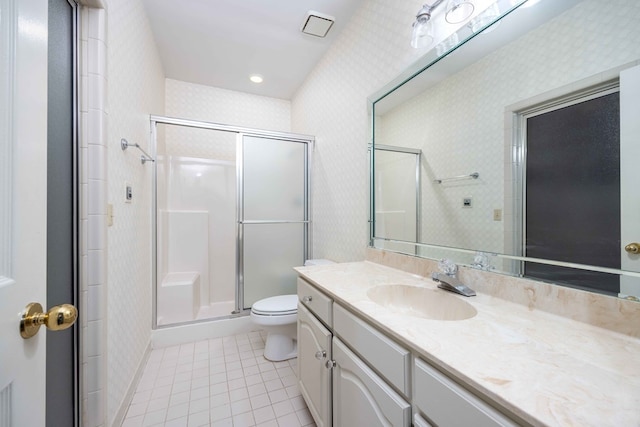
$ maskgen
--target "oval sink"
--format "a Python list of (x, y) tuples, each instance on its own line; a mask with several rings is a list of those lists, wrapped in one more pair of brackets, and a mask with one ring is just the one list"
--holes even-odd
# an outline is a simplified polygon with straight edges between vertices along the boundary
[(404, 285), (382, 285), (371, 289), (367, 292), (367, 296), (374, 302), (396, 313), (436, 320), (464, 320), (475, 316), (478, 312), (472, 305), (455, 296), (444, 291)]

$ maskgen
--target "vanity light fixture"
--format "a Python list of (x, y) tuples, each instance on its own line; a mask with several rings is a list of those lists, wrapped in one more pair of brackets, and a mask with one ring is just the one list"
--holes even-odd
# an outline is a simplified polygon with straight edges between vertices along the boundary
[(253, 83), (257, 83), (258, 84), (263, 82), (263, 76), (262, 76), (258, 74), (253, 74), (255, 75), (251, 75), (249, 78)]
[[(444, 0), (436, 0), (430, 5), (425, 3), (417, 14), (413, 26), (411, 41), (411, 46), (415, 48), (423, 48), (430, 47), (434, 40), (434, 29), (431, 20), (431, 16), (434, 9), (444, 2)], [(448, 0), (446, 5), (445, 22), (452, 24), (457, 24), (465, 21), (472, 15), (475, 8), (474, 4), (472, 0)]]

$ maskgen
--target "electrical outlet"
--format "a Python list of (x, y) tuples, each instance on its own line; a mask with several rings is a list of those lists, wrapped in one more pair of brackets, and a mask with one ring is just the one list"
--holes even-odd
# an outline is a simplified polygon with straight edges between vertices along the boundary
[(472, 206), (472, 198), (470, 197), (464, 197), (462, 203), (462, 207), (465, 208), (471, 208)]
[(502, 210), (500, 209), (494, 209), (493, 214), (493, 220), (496, 221), (502, 221)]

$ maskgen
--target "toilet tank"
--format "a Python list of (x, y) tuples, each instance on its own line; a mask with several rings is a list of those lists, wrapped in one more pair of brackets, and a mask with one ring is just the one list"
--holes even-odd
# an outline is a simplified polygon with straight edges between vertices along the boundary
[(325, 265), (334, 264), (334, 262), (330, 260), (326, 259), (310, 259), (305, 261), (304, 266), (308, 266)]

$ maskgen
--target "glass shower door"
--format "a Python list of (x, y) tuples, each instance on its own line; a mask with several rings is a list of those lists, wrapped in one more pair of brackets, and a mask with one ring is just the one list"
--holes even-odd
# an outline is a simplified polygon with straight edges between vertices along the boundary
[(250, 308), (255, 301), (271, 296), (296, 293), (296, 274), (292, 267), (303, 265), (308, 249), (308, 144), (304, 142), (246, 135), (242, 135), (237, 158), (241, 159), (242, 168), (239, 175), (242, 196), (238, 214), (239, 232), (238, 238), (239, 276), (238, 309)]

